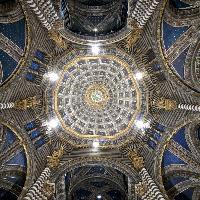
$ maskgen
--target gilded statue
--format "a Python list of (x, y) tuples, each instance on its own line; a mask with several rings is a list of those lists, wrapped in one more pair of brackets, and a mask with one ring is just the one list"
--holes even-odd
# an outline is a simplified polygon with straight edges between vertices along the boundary
[(128, 26), (131, 31), (129, 35), (123, 40), (118, 43), (118, 47), (124, 49), (122, 50), (126, 50), (129, 54), (131, 50), (131, 48), (136, 42), (140, 37), (141, 34), (143, 30), (139, 27), (138, 23), (134, 19), (130, 18), (128, 20)]
[(148, 190), (148, 188), (146, 184), (142, 182), (139, 182), (139, 183), (135, 185), (135, 191), (136, 195), (138, 195), (141, 199), (142, 195), (143, 197), (144, 195)]
[(142, 32), (142, 28), (139, 27), (137, 22), (136, 21), (132, 19), (128, 19), (128, 27), (132, 30), (131, 32), (125, 40), (126, 40), (126, 48), (128, 48), (128, 49), (132, 47), (134, 43), (138, 40)]
[(51, 183), (48, 181), (44, 183), (43, 188), (45, 195), (49, 200), (50, 196), (51, 198), (52, 196), (55, 192), (55, 183)]
[(143, 157), (139, 156), (135, 150), (132, 150), (128, 152), (128, 156), (130, 160), (131, 160), (133, 165), (136, 170), (140, 171), (144, 166), (144, 161)]
[(35, 108), (40, 102), (40, 100), (38, 100), (36, 96), (32, 96), (34, 97), (29, 97), (25, 99), (19, 100), (17, 100), (14, 104), (14, 108), (24, 110), (31, 108)]
[(52, 156), (47, 156), (47, 166), (50, 168), (54, 168), (58, 167), (60, 162), (60, 158), (62, 157), (64, 150), (62, 146), (61, 148), (53, 152)]
[(157, 102), (156, 104), (157, 108), (162, 109), (168, 110), (172, 110), (176, 108), (177, 108), (177, 102), (174, 100), (162, 98), (160, 98)]
[(49, 36), (52, 40), (56, 42), (56, 44), (62, 48), (67, 49), (69, 47), (69, 43), (62, 37), (58, 31), (54, 30), (53, 30), (49, 32)]

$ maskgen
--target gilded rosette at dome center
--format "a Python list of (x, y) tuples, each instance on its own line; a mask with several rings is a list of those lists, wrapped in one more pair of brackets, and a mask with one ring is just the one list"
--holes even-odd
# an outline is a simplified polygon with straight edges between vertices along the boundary
[(85, 101), (88, 105), (94, 109), (100, 109), (104, 108), (109, 100), (109, 92), (105, 85), (101, 84), (92, 84), (86, 89), (85, 96)]

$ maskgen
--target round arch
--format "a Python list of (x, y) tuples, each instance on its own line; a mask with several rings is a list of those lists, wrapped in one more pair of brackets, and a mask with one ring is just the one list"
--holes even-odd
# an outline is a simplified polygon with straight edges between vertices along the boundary
[(12, 130), (14, 134), (18, 137), (24, 149), (27, 161), (27, 171), (25, 183), (21, 193), (19, 197), (23, 197), (24, 193), (25, 195), (28, 189), (32, 184), (34, 180), (34, 172), (36, 167), (35, 164), (34, 159), (33, 161), (34, 156), (34, 152), (33, 150), (34, 148), (30, 140), (26, 135), (23, 130), (19, 127), (16, 127), (13, 123), (9, 122), (6, 122), (4, 119), (0, 118), (0, 123), (5, 126)]

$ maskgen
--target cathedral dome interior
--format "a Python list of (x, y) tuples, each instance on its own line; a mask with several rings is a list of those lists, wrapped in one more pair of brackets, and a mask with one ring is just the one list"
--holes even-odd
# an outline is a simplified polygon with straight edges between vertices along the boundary
[(0, 0), (0, 200), (200, 200), (200, 0)]

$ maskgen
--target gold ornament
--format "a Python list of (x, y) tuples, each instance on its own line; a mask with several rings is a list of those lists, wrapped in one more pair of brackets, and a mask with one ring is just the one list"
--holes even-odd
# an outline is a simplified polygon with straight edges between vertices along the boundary
[(21, 100), (17, 100), (14, 104), (14, 108), (24, 110), (26, 110), (31, 108), (35, 108), (40, 102), (40, 100), (38, 100), (36, 96), (32, 96), (34, 97), (29, 97), (25, 99)]
[(139, 156), (135, 150), (132, 150), (128, 152), (128, 156), (130, 160), (131, 160), (133, 165), (135, 169), (139, 171), (143, 168), (144, 168), (144, 161), (143, 157)]
[(144, 195), (148, 190), (148, 188), (146, 184), (142, 182), (139, 182), (139, 183), (135, 185), (135, 191), (136, 195), (138, 195), (141, 199), (142, 195), (143, 197)]
[(168, 110), (172, 110), (177, 108), (177, 102), (174, 100), (162, 98), (160, 98), (157, 102), (156, 104), (157, 108), (162, 109)]
[(44, 183), (43, 187), (43, 191), (45, 195), (49, 200), (50, 196), (51, 198), (52, 196), (55, 192), (55, 183), (51, 183), (48, 181)]
[(49, 36), (52, 40), (56, 42), (56, 44), (62, 48), (67, 49), (69, 47), (69, 43), (62, 37), (58, 31), (54, 30), (53, 30), (49, 32)]
[(87, 88), (87, 89), (85, 93), (85, 98), (84, 98), (86, 103), (91, 107), (95, 109), (102, 109), (107, 103), (109, 99), (109, 92), (107, 88), (102, 84), (93, 84), (91, 85)]
[(130, 49), (133, 45), (139, 38), (142, 32), (142, 28), (139, 27), (136, 21), (132, 19), (128, 19), (128, 28), (129, 26), (132, 31), (125, 40), (126, 42), (126, 48)]
[(60, 158), (62, 157), (64, 150), (62, 146), (61, 148), (56, 151), (53, 152), (52, 156), (47, 156), (47, 166), (50, 168), (54, 168), (58, 167), (60, 162)]

